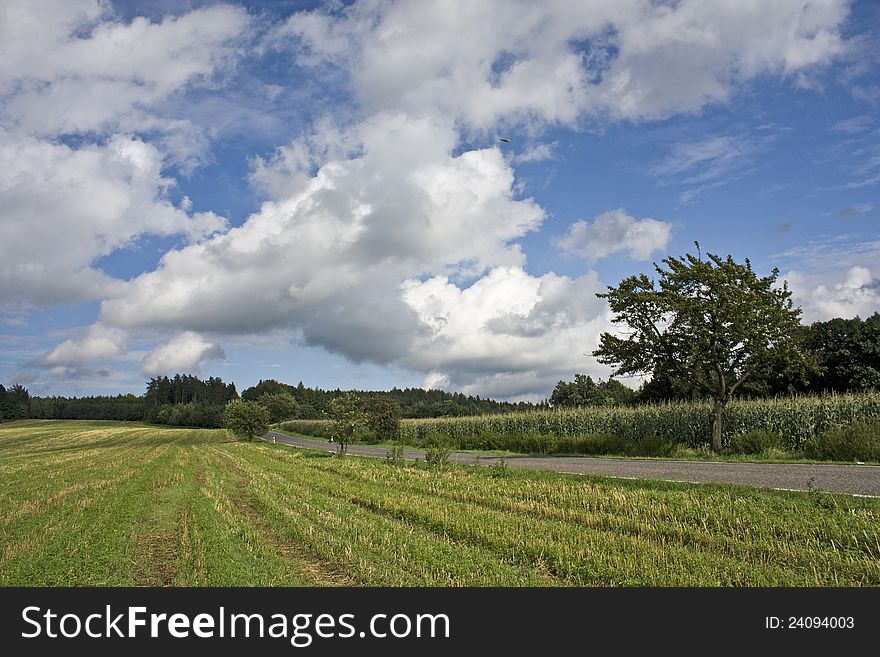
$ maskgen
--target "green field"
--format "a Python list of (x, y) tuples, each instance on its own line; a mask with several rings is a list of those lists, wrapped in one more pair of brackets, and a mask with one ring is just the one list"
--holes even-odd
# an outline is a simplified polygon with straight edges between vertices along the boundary
[(301, 585), (482, 586), (486, 585), (801, 586), (880, 585), (880, 501), (817, 493), (760, 492), (742, 488), (633, 481), (474, 468), (395, 466), (382, 461), (296, 451), (277, 444), (233, 442), (224, 431), (169, 428), (110, 422), (32, 421), (0, 425), (0, 585), (292, 586)]

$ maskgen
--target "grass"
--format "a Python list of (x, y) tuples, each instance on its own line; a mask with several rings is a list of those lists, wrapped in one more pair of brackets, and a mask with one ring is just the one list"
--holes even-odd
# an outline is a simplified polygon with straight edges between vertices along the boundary
[(277, 444), (232, 442), (224, 431), (153, 427), (121, 423), (31, 421), (0, 425), (0, 585), (296, 586), (303, 585), (472, 586), (879, 586), (880, 578), (880, 501), (819, 493), (785, 493), (732, 487), (621, 480), (511, 470), (501, 477), (485, 468), (451, 466), (441, 469), (295, 450)]
[[(715, 454), (708, 445), (701, 447), (688, 447), (684, 445), (676, 445), (670, 456), (631, 456), (624, 454), (583, 454), (566, 452), (544, 453), (530, 453), (505, 450), (454, 449), (455, 452), (485, 456), (565, 456), (607, 459), (653, 460), (668, 461), (695, 461), (745, 463), (784, 463), (807, 464), (836, 464), (853, 465), (853, 460), (819, 460), (805, 457), (803, 452), (796, 452), (780, 449), (769, 449), (757, 454), (738, 454), (726, 452)], [(310, 440), (326, 441), (325, 438), (292, 431), (273, 426), (271, 430), (283, 435)], [(359, 442), (351, 444), (390, 449), (400, 443), (384, 441), (375, 443), (371, 442)], [(416, 445), (403, 444), (405, 449), (425, 449)], [(862, 461), (868, 464), (878, 464), (878, 461)]]

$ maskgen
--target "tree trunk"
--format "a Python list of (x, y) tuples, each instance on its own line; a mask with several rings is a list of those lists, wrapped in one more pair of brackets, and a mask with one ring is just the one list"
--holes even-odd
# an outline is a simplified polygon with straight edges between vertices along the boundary
[(712, 443), (713, 451), (717, 454), (722, 452), (722, 434), (723, 420), (724, 404), (722, 400), (716, 400), (714, 404), (712, 416)]

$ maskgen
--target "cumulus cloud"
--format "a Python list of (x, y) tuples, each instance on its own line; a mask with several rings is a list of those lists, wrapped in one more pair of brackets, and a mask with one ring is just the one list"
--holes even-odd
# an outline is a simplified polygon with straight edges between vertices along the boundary
[(477, 275), (490, 266), (522, 264), (523, 255), (515, 240), (539, 226), (545, 214), (533, 201), (514, 198), (513, 173), (497, 148), (450, 154), (456, 139), (452, 127), (430, 119), (395, 114), (375, 117), (361, 125), (362, 156), (346, 160), (332, 160), (321, 167), (298, 195), (266, 204), (241, 226), (204, 242), (165, 254), (157, 270), (138, 277), (102, 305), (102, 317), (115, 326), (155, 325), (234, 332), (260, 331), (281, 325), (302, 326), (310, 340), (321, 340), (320, 331), (311, 328), (310, 321), (349, 321), (344, 311), (334, 310), (366, 303), (364, 317), (383, 324), (369, 308), (377, 290), (393, 288), (404, 278), (435, 273)]
[(126, 23), (116, 18), (109, 3), (96, 0), (47, 0), (43, 2), (5, 3), (0, 9), (0, 290), (1, 306), (22, 308), (103, 298), (120, 283), (94, 267), (95, 260), (127, 246), (142, 235), (183, 235), (193, 241), (226, 227), (225, 220), (212, 213), (192, 213), (189, 203), (174, 208), (166, 194), (176, 181), (162, 172), (169, 163), (190, 170), (209, 148), (203, 130), (190, 120), (168, 115), (164, 103), (192, 87), (209, 83), (237, 57), (239, 41), (251, 23), (244, 8), (218, 4), (154, 22), (140, 16)]
[(165, 196), (165, 191), (173, 182), (161, 174), (162, 155), (156, 147), (135, 137), (116, 135), (101, 145), (85, 145), (75, 148), (30, 137), (15, 136), (0, 129), (0, 288), (4, 304), (38, 305), (101, 298), (120, 284), (92, 266), (95, 260), (131, 243), (137, 237), (145, 234), (162, 235), (183, 234), (193, 241), (226, 227), (225, 220), (212, 213), (190, 213), (173, 205)]
[(219, 345), (207, 341), (199, 334), (191, 331), (187, 331), (182, 333), (148, 353), (142, 360), (142, 373), (152, 376), (180, 372), (198, 372), (202, 363), (207, 360), (221, 360), (225, 358), (224, 352)]
[(461, 287), (443, 277), (434, 277), (424, 281), (409, 280), (403, 284), (403, 297), (427, 329), (403, 358), (402, 364), (418, 371), (427, 371), (425, 385), (478, 392), (482, 390), (501, 397), (518, 397), (550, 388), (560, 377), (571, 377), (575, 371), (589, 373), (595, 376), (608, 376), (610, 370), (599, 364), (588, 354), (598, 347), (598, 335), (611, 327), (609, 310), (594, 294), (604, 289), (594, 272), (576, 279), (550, 274), (537, 278), (516, 267), (498, 267), (469, 287)]
[(630, 257), (637, 260), (649, 259), (653, 252), (664, 249), (668, 243), (671, 231), (671, 224), (651, 218), (637, 219), (627, 213), (622, 208), (600, 214), (594, 222), (578, 221), (571, 225), (567, 234), (556, 241), (556, 245), (564, 251), (591, 261), (617, 253), (627, 252)]
[(836, 317), (851, 318), (857, 315), (864, 318), (880, 310), (880, 277), (866, 266), (854, 266), (842, 271), (837, 271), (807, 274), (799, 271), (788, 272), (784, 277), (790, 284), (795, 302), (802, 307), (804, 320), (808, 322), (823, 321)]
[(229, 63), (235, 55), (236, 40), (248, 27), (248, 18), (244, 8), (220, 5), (199, 9), (155, 23), (141, 16), (126, 24), (114, 19), (109, 4), (95, 0), (51, 0), (47, 2), (5, 3), (0, 22), (0, 96), (5, 97), (1, 111), (4, 123), (29, 134), (43, 136), (66, 133), (130, 131), (144, 125), (149, 129), (160, 128), (149, 109), (190, 83), (208, 80), (216, 71)]
[(268, 39), (276, 47), (294, 47), (300, 64), (312, 66), (328, 63), (349, 72), (354, 90), (368, 112), (395, 107), (411, 112), (440, 111), (453, 114), (475, 129), (485, 130), (504, 120), (574, 124), (584, 112), (631, 120), (656, 119), (728, 99), (735, 85), (765, 73), (789, 78), (802, 85), (813, 67), (826, 64), (848, 48), (839, 30), (849, 11), (846, 0), (781, 0), (769, 4), (692, 0), (661, 4), (648, 0), (513, 2), (434, 2), (415, 3), (357, 2), (339, 12), (297, 12)]
[(123, 352), (126, 340), (126, 335), (123, 331), (97, 323), (89, 328), (87, 332), (82, 338), (65, 340), (50, 351), (37, 360), (37, 364), (44, 367), (66, 367), (79, 366), (87, 362), (109, 360)]
[[(283, 327), (310, 345), (322, 347), (353, 360), (395, 365), (447, 378), (449, 385), (461, 386), (479, 376), (498, 383), (498, 392), (511, 390), (517, 372), (534, 383), (538, 377), (570, 376), (577, 365), (596, 374), (603, 369), (581, 354), (589, 348), (606, 310), (594, 295), (601, 287), (594, 272), (574, 280), (551, 273), (538, 278), (523, 271), (524, 258), (516, 240), (540, 226), (545, 214), (532, 200), (515, 198), (513, 171), (497, 147), (452, 154), (456, 138), (452, 126), (432, 118), (383, 113), (364, 122), (358, 129), (359, 156), (324, 163), (308, 178), (302, 178), (292, 196), (266, 203), (239, 228), (164, 255), (159, 267), (124, 285), (102, 304), (101, 317), (105, 324), (130, 329), (147, 327), (244, 335)], [(508, 371), (508, 379), (490, 378)]]

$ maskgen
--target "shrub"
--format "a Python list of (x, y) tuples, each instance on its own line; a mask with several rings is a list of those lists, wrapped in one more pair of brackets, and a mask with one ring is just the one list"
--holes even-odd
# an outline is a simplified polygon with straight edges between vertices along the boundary
[(829, 429), (815, 437), (807, 440), (804, 446), (804, 452), (807, 457), (822, 460), (857, 461), (880, 461), (880, 421), (874, 420), (854, 423)]
[(643, 456), (666, 457), (672, 456), (675, 451), (677, 446), (676, 442), (668, 439), (662, 438), (654, 434), (649, 434), (637, 441), (631, 444), (628, 454), (631, 456)]
[(446, 465), (450, 456), (451, 451), (448, 447), (440, 445), (440, 446), (429, 447), (426, 452), (426, 463), (430, 466), (436, 469), (443, 469)]
[(622, 438), (612, 434), (598, 433), (581, 436), (572, 441), (571, 449), (565, 450), (574, 453), (600, 455), (617, 454), (622, 455), (627, 453), (629, 446), (629, 442)]
[(760, 454), (765, 452), (770, 449), (777, 449), (782, 447), (782, 438), (778, 433), (765, 430), (752, 430), (744, 433), (738, 434), (731, 436), (728, 442), (728, 448), (731, 453), (740, 454)]
[(405, 460), (404, 453), (404, 446), (399, 443), (391, 447), (386, 454), (386, 463), (396, 466), (399, 466), (403, 464)]

